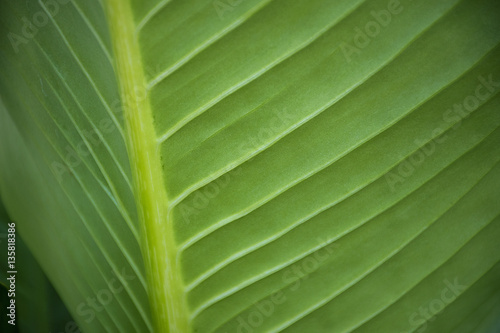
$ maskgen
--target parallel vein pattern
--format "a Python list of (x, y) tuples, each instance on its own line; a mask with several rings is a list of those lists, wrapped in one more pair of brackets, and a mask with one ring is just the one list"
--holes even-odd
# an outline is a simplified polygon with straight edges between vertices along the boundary
[[(121, 109), (112, 109), (120, 102), (114, 70), (108, 30), (103, 10), (97, 1), (75, 1), (57, 4), (34, 1), (21, 3), (8, 1), (1, 4), (2, 47), (0, 53), (0, 65), (3, 74), (0, 81), (2, 121), (0, 159), (2, 174), (0, 184), (1, 197), (9, 197), (11, 214), (19, 223), (19, 231), (27, 241), (82, 330), (116, 332), (152, 330), (145, 272), (139, 244), (139, 229), (132, 185), (132, 177), (125, 144)], [(15, 46), (8, 38), (9, 34), (15, 34), (26, 40)], [(32, 35), (22, 34), (28, 30)]]
[[(389, 8), (387, 1), (272, 1), (233, 6), (222, 19), (209, 1), (194, 1), (191, 6), (176, 0), (158, 4), (153, 15), (145, 16), (137, 28), (142, 57), (152, 70), (146, 74), (169, 202), (168, 220), (175, 225), (176, 263), (181, 270), (193, 329), (204, 332), (256, 331), (269, 332), (292, 331), (337, 332), (366, 330), (394, 314), (404, 301), (418, 309), (416, 298), (409, 297), (418, 286), (432, 290), (440, 286), (435, 277), (459, 272), (459, 256), (485, 253), (473, 246), (498, 231), (495, 187), (498, 181), (499, 97), (497, 82), (499, 71), (498, 5), (492, 1), (402, 2), (399, 7)], [(461, 224), (463, 233), (447, 243), (447, 251), (424, 247), (428, 239), (442, 237), (453, 222)], [(407, 320), (413, 314), (402, 312), (397, 330), (417, 331), (421, 326)], [(499, 260), (495, 257), (479, 268), (476, 276), (464, 282), (471, 287)], [(386, 277), (398, 270), (413, 273), (396, 284)], [(407, 262), (414, 253), (425, 253), (429, 261)], [(365, 31), (370, 23), (379, 25), (376, 32)], [(273, 308), (267, 317), (262, 303)], [(371, 297), (374, 284), (382, 292)], [(392, 331), (379, 324), (377, 331)], [(276, 292), (286, 301), (275, 301)], [(383, 238), (385, 245), (374, 245)]]
[[(51, 1), (5, 1), (0, 6), (0, 70), (0, 194), (23, 235), (84, 332), (422, 332), (489, 332), (500, 325), (500, 253), (497, 248), (500, 231), (500, 3), (495, 0), (400, 0), (149, 0), (57, 1), (57, 12)], [(102, 310), (87, 304), (88, 297), (96, 299)], [(112, 298), (106, 305), (101, 297), (108, 291)], [(32, 37), (25, 36), (26, 26), (32, 30)]]

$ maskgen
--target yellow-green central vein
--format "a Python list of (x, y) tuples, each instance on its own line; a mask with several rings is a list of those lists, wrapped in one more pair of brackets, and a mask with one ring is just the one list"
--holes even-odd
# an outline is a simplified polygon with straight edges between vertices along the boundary
[(175, 261), (176, 250), (171, 222), (167, 218), (168, 201), (163, 180), (163, 175), (151, 110), (147, 94), (142, 62), (132, 13), (129, 2), (120, 0), (107, 0), (106, 7), (113, 43), (115, 67), (120, 85), (123, 110), (127, 129), (127, 141), (134, 182), (137, 207), (143, 233), (142, 248), (148, 278), (149, 292), (155, 331), (160, 332), (189, 332), (185, 300), (182, 291), (182, 284)]

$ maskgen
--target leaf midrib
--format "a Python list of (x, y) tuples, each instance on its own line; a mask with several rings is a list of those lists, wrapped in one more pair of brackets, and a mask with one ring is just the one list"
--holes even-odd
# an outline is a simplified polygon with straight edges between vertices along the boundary
[(189, 332), (189, 325), (181, 278), (175, 260), (177, 250), (175, 246), (173, 228), (167, 213), (169, 205), (163, 179), (164, 178), (151, 109), (147, 92), (147, 87), (132, 10), (128, 1), (110, 0), (105, 3), (109, 23), (115, 61), (115, 70), (120, 87), (122, 105), (127, 131), (126, 137), (129, 156), (134, 182), (134, 192), (142, 233), (141, 245), (148, 279), (149, 294), (155, 330), (161, 332)]

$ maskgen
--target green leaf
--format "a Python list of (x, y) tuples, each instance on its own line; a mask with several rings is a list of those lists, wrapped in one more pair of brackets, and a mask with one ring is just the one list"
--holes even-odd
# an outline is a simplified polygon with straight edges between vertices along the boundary
[(96, 332), (494, 332), (500, 325), (500, 251), (500, 163), (500, 4), (494, 0), (461, 1), (401, 0), (244, 0), (56, 0), (6, 1), (0, 3), (0, 194), (21, 235), (83, 331)]
[[(2, 318), (8, 318), (0, 323), (2, 332), (62, 332), (69, 328), (76, 327), (76, 323), (71, 318), (67, 310), (22, 239), (15, 231), (15, 222), (10, 220), (0, 199), (0, 286), (2, 290), (1, 297), (1, 311)], [(9, 261), (10, 251), (7, 247), (12, 237), (7, 236), (14, 230), (15, 239), (14, 249), (15, 255), (15, 265), (22, 268), (22, 274), (15, 274), (15, 281), (9, 280), (10, 275)], [(11, 304), (11, 299), (15, 299), (16, 326), (8, 323), (12, 318), (6, 316), (11, 312), (7, 307)], [(11, 287), (11, 282), (15, 283)]]

